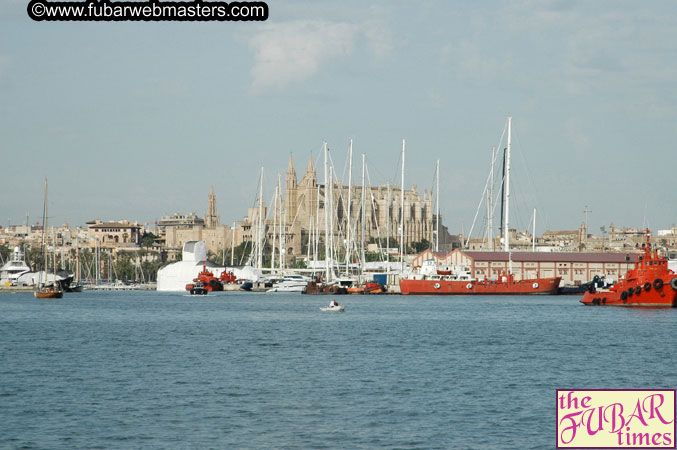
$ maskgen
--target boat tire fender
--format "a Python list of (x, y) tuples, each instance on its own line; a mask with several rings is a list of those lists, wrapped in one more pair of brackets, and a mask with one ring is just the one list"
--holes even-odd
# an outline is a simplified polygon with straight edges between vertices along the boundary
[(434, 286), (435, 289), (439, 289), (440, 287), (440, 283), (435, 283)]
[(660, 290), (663, 287), (664, 283), (662, 279), (658, 278), (654, 281), (653, 285), (656, 290)]
[(626, 291), (628, 296), (628, 297), (632, 297), (634, 293), (634, 289), (632, 288), (631, 288)]
[(650, 282), (646, 282), (643, 287), (644, 287), (644, 290), (648, 292), (651, 288), (651, 284)]
[(621, 292), (620, 296), (621, 300), (626, 301), (628, 296), (627, 292), (626, 291), (622, 291), (624, 292)]
[(472, 289), (472, 284), (470, 283), (469, 282), (466, 286), (466, 287), (468, 290)]
[(672, 286), (673, 290), (676, 290), (677, 292), (677, 276), (670, 281), (671, 288)]
[(637, 286), (635, 289), (635, 294), (637, 295), (641, 294), (642, 290), (642, 286)]
[(605, 296), (602, 300), (602, 303), (605, 304), (606, 304), (607, 299)]
[(534, 282), (532, 285), (533, 288), (536, 289), (540, 286), (539, 285), (537, 282)]

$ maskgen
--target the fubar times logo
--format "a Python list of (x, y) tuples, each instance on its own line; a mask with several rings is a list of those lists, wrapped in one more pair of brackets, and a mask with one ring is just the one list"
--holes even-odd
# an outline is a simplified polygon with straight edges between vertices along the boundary
[(581, 390), (557, 389), (556, 394), (556, 429), (557, 435), (556, 448), (561, 449), (583, 448), (604, 449), (638, 448), (643, 449), (677, 449), (675, 437), (677, 430), (675, 420), (675, 389), (640, 390), (636, 389), (620, 390), (601, 389)]

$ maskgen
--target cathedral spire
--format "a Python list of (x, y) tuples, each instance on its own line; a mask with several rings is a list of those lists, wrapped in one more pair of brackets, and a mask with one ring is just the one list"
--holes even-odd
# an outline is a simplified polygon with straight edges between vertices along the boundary
[(287, 189), (292, 189), (296, 188), (297, 184), (297, 178), (293, 163), (292, 155), (290, 153), (289, 164), (288, 169), (286, 175), (286, 185)]
[(208, 197), (208, 207), (207, 212), (204, 219), (205, 225), (208, 227), (214, 227), (220, 224), (220, 218), (216, 212), (216, 203), (213, 185), (210, 188), (210, 193)]
[(292, 174), (296, 175), (295, 172), (292, 155), (290, 154), (288, 169), (287, 174)]

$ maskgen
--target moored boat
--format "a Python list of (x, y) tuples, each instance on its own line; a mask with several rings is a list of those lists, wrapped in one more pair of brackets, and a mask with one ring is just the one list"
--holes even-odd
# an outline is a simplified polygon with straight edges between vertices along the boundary
[(452, 266), (445, 269), (450, 275), (440, 275), (434, 260), (425, 260), (418, 272), (399, 280), (401, 294), (409, 295), (533, 295), (537, 294), (546, 295), (557, 294), (561, 277), (555, 277), (517, 280), (511, 272), (503, 273), (496, 279), (486, 279), (480, 280), (472, 278), (468, 267)]
[(521, 280), (515, 280), (513, 274), (508, 273), (502, 275), (496, 280), (457, 280), (444, 276), (422, 279), (400, 279), (400, 289), (402, 294), (407, 295), (534, 295), (538, 294), (545, 295), (557, 294), (561, 277), (542, 278)]
[(200, 281), (196, 281), (193, 285), (189, 291), (191, 295), (207, 295), (208, 291), (205, 287), (205, 285)]
[(293, 274), (289, 275), (285, 275), (282, 279), (278, 281), (273, 283), (272, 287), (265, 292), (297, 292), (301, 293), (307, 287), (308, 281), (304, 276)]
[(193, 281), (193, 283), (187, 284), (185, 288), (187, 291), (191, 291), (197, 282), (202, 283), (203, 288), (209, 291), (223, 291), (223, 285), (221, 280), (215, 277), (213, 272), (206, 270), (206, 261), (203, 265), (203, 269)]
[(658, 254), (658, 252), (652, 249), (650, 243), (650, 230), (644, 230), (646, 234), (646, 244), (644, 244), (644, 255), (640, 257), (635, 268), (628, 271), (624, 277), (608, 289), (598, 289), (591, 287), (584, 295), (580, 302), (585, 305), (596, 306), (615, 306), (656, 308), (661, 307), (677, 307), (677, 274), (669, 268), (667, 258)]

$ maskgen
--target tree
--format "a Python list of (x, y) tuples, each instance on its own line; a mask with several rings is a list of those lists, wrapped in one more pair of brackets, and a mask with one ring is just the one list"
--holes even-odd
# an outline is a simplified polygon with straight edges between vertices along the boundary
[(430, 248), (430, 242), (424, 238), (421, 241), (417, 242), (412, 242), (411, 245), (412, 248), (415, 253), (419, 253), (425, 250)]
[(145, 231), (141, 237), (141, 246), (144, 247), (149, 248), (154, 246), (155, 242), (159, 237), (151, 232), (150, 232)]
[(12, 252), (8, 245), (4, 244), (0, 246), (0, 256), (2, 260), (2, 261), (6, 263), (9, 259), (9, 257)]

